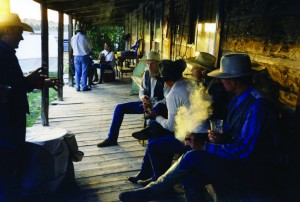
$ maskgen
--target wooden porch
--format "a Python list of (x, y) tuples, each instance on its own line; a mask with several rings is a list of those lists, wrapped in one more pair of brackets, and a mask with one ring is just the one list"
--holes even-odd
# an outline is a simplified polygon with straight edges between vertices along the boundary
[[(143, 122), (142, 115), (125, 115), (121, 128), (117, 146), (108, 147), (99, 149), (96, 145), (99, 141), (105, 139), (107, 136), (115, 106), (119, 103), (138, 100), (137, 94), (130, 97), (131, 79), (125, 78), (123, 82), (117, 81), (98, 85), (92, 88), (92, 91), (84, 92), (76, 92), (75, 87), (64, 86), (64, 101), (56, 101), (52, 103), (49, 109), (49, 126), (63, 128), (71, 131), (76, 134), (76, 138), (79, 146), (79, 150), (83, 151), (85, 155), (82, 161), (74, 164), (76, 184), (78, 185), (71, 190), (67, 187), (63, 187), (63, 190), (57, 193), (39, 197), (33, 201), (62, 202), (71, 201), (86, 202), (101, 201), (105, 202), (114, 201), (119, 201), (118, 196), (120, 192), (133, 189), (140, 187), (127, 181), (128, 176), (134, 175), (139, 171), (145, 149), (141, 144), (131, 136), (132, 132), (139, 130), (143, 127)], [(169, 201), (182, 201), (182, 196), (181, 199), (173, 199)], [(35, 125), (40, 126), (38, 121)], [(70, 190), (65, 193), (64, 190)]]

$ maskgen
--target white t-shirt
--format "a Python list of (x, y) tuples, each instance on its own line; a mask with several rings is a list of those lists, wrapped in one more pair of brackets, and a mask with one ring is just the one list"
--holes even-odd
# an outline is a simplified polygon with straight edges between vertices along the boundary
[(190, 104), (190, 99), (189, 101), (190, 93), (188, 89), (189, 89), (190, 81), (187, 79), (182, 78), (175, 82), (175, 83), (166, 97), (166, 103), (168, 111), (168, 119), (165, 119), (165, 118), (161, 116), (156, 116), (156, 121), (164, 128), (170, 131), (174, 132), (175, 122), (175, 117), (180, 106), (184, 106), (188, 108), (189, 108)]
[(103, 54), (105, 57), (105, 62), (110, 62), (111, 67), (114, 68), (115, 66), (115, 55), (113, 51), (108, 52), (107, 50), (103, 50), (100, 54)]

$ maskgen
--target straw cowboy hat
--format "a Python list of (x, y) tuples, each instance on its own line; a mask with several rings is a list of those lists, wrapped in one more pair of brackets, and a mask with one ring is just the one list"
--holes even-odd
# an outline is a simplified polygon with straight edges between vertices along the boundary
[(138, 61), (147, 61), (154, 60), (159, 62), (161, 60), (160, 57), (160, 53), (155, 51), (150, 51), (147, 56), (147, 59), (141, 59)]
[(24, 30), (23, 31), (33, 32), (33, 31), (32, 27), (25, 23), (21, 22), (21, 21), (18, 15), (14, 13), (5, 13), (1, 12), (0, 15), (0, 27), (20, 27)]
[(247, 54), (228, 54), (230, 55), (223, 56), (221, 59), (221, 64), (220, 69), (215, 70), (207, 74), (209, 76), (217, 78), (235, 78), (247, 76), (252, 75), (253, 71), (250, 58)]
[(211, 71), (215, 69), (216, 69), (215, 66), (216, 57), (208, 53), (204, 52), (200, 52), (198, 56), (196, 58), (194, 62), (195, 62), (198, 64), (193, 66), (195, 67), (199, 66), (198, 65), (209, 71)]

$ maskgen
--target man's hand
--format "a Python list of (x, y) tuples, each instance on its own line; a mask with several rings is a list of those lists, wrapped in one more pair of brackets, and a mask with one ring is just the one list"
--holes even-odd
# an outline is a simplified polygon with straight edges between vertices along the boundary
[(45, 87), (52, 87), (56, 89), (58, 87), (60, 87), (64, 84), (59, 79), (55, 78), (47, 78), (46, 75), (44, 75), (42, 74), (44, 69), (45, 69), (44, 67), (40, 67), (31, 73), (26, 77), (29, 84), (33, 87), (39, 89), (41, 89)]
[(209, 142), (216, 144), (225, 143), (228, 138), (227, 135), (225, 135), (223, 131), (219, 131), (218, 133), (218, 131), (208, 130), (208, 136)]
[(35, 88), (40, 89), (44, 87), (44, 86), (45, 81), (46, 77), (47, 76), (42, 74), (44, 69), (44, 67), (41, 67), (32, 72), (26, 77), (28, 82), (31, 86)]
[(57, 87), (61, 87), (63, 86), (63, 82), (60, 80), (56, 78), (46, 78), (45, 80), (44, 87), (49, 87), (47, 88), (53, 87), (51, 88), (57, 89)]
[(150, 98), (146, 95), (145, 94), (142, 98), (142, 100), (143, 104), (142, 104), (144, 109), (146, 110), (150, 108), (152, 108), (152, 104)]
[(159, 115), (154, 111), (152, 111), (152, 110), (148, 108), (149, 109), (145, 110), (145, 118), (148, 119), (154, 119)]
[(206, 139), (208, 139), (203, 136), (198, 136), (193, 133), (189, 133), (191, 134), (186, 135), (185, 140), (185, 144), (186, 146), (190, 146), (193, 149), (203, 150), (204, 148), (204, 141), (205, 143)]

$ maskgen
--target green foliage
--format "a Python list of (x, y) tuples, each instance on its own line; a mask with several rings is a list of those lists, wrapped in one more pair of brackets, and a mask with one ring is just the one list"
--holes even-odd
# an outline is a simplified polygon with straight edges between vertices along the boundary
[(106, 25), (102, 25), (98, 27), (90, 27), (87, 31), (87, 35), (93, 47), (93, 56), (94, 58), (98, 58), (99, 52), (103, 51), (103, 46), (105, 42), (107, 42), (112, 45), (111, 46), (112, 51), (116, 52), (125, 49), (124, 31), (124, 27), (118, 26)]
[[(31, 93), (28, 93), (27, 97), (28, 97), (29, 106), (30, 110), (30, 114), (28, 115), (27, 116), (27, 121), (26, 126), (28, 127), (32, 126), (41, 115), (41, 91), (39, 90), (35, 90)], [(50, 103), (56, 99), (57, 95), (57, 91), (56, 91), (52, 88), (50, 88), (49, 91), (49, 103)], [(49, 72), (49, 77), (57, 77), (57, 72)]]
[[(28, 115), (27, 116), (27, 121), (26, 126), (28, 127), (32, 126), (35, 122), (41, 115), (41, 91), (39, 90), (37, 90), (33, 92), (28, 94), (28, 98), (30, 110), (30, 114)], [(50, 104), (54, 99), (55, 101), (57, 93), (54, 89), (50, 88), (49, 91), (49, 100)]]

